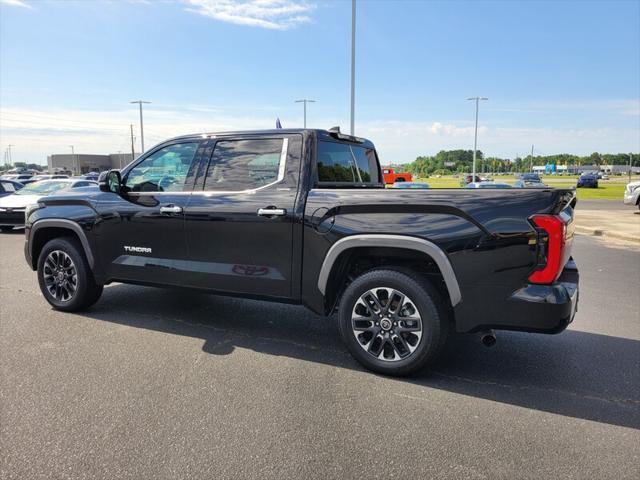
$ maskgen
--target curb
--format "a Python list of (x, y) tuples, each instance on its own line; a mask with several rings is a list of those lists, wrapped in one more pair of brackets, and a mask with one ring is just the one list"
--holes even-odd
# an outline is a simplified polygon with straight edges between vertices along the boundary
[(588, 227), (576, 226), (575, 228), (575, 232), (581, 234), (602, 237), (609, 237), (617, 239), (640, 244), (640, 237), (636, 237), (626, 234), (617, 232), (613, 232), (602, 229), (596, 229)]

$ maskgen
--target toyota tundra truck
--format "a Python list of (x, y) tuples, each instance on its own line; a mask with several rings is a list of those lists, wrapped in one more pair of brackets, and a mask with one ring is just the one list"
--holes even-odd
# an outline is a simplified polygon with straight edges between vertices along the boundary
[(188, 135), (161, 142), (122, 169), (102, 173), (97, 191), (44, 197), (26, 209), (25, 258), (37, 277), (42, 295), (56, 310), (79, 311), (97, 303), (105, 285), (115, 282), (168, 287), (187, 287), (217, 294), (304, 305), (322, 316), (335, 316), (345, 346), (364, 367), (388, 375), (406, 375), (425, 367), (437, 357), (450, 333), (480, 333), (488, 344), (495, 340), (492, 332), (498, 329), (559, 334), (573, 320), (578, 300), (578, 270), (571, 256), (575, 191), (567, 189), (385, 189), (378, 155), (370, 140), (342, 134), (339, 130), (280, 129), (276, 130)]

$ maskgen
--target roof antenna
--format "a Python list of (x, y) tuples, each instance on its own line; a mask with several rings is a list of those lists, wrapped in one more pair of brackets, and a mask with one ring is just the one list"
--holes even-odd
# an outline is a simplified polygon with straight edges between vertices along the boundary
[(340, 133), (340, 128), (339, 126), (335, 126), (331, 128), (327, 131), (331, 132)]

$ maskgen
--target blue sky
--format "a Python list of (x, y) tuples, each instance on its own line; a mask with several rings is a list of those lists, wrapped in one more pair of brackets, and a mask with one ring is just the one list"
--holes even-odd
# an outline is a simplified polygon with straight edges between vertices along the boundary
[[(137, 110), (127, 102), (140, 98), (154, 102), (145, 109), (145, 142), (147, 147), (168, 137), (189, 132), (273, 127), (277, 116), (285, 127), (302, 126), (302, 107), (293, 100), (306, 97), (318, 101), (309, 107), (308, 126), (326, 128), (339, 124), (347, 132), (349, 123), (350, 1), (231, 0), (109, 1), (0, 0), (0, 148), (12, 143), (13, 159), (46, 163), (46, 154), (70, 151), (69, 144), (85, 154), (130, 151), (129, 124), (138, 129)], [(422, 154), (433, 154), (442, 149), (473, 148), (474, 105), (465, 98), (477, 95), (490, 97), (480, 110), (479, 148), (489, 155), (508, 157), (526, 154), (533, 143), (540, 154), (640, 151), (640, 2), (464, 1), (357, 1), (356, 134), (373, 139), (385, 162), (407, 162)]]

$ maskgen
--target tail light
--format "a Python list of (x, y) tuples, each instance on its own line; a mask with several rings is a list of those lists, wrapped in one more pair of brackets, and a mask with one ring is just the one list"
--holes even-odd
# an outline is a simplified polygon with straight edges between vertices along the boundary
[(563, 269), (566, 258), (564, 253), (565, 247), (566, 225), (560, 217), (555, 215), (534, 215), (531, 219), (532, 223), (540, 230), (546, 232), (546, 235), (539, 235), (538, 247), (539, 249), (539, 256), (538, 269), (529, 276), (529, 282), (541, 284), (549, 284), (554, 282), (560, 275)]

